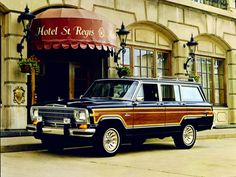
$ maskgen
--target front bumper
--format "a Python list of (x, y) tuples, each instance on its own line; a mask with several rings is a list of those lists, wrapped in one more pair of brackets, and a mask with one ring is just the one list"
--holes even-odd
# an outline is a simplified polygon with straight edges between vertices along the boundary
[(82, 129), (75, 128), (71, 128), (67, 125), (66, 124), (62, 127), (53, 127), (43, 126), (41, 122), (38, 122), (37, 125), (35, 125), (31, 124), (27, 125), (26, 129), (30, 132), (36, 133), (39, 136), (44, 134), (59, 135), (72, 136), (87, 137), (91, 137), (95, 134), (96, 130), (94, 128)]

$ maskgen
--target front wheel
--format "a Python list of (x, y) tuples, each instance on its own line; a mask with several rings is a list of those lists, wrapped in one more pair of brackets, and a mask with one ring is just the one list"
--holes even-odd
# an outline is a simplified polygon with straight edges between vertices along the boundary
[(190, 124), (186, 124), (183, 128), (181, 132), (182, 133), (176, 134), (178, 135), (173, 136), (174, 142), (177, 148), (188, 149), (192, 148), (196, 141), (196, 131), (193, 125)]
[(62, 152), (64, 148), (64, 144), (59, 142), (55, 140), (49, 139), (45, 138), (47, 139), (42, 139), (42, 143), (44, 147), (46, 147), (49, 152), (56, 153)]
[(120, 134), (119, 129), (112, 127), (105, 128), (104, 126), (104, 129), (100, 130), (100, 131), (97, 135), (94, 144), (94, 146), (100, 155), (110, 157), (110, 156), (114, 156), (117, 152), (120, 146), (121, 142), (121, 138)]

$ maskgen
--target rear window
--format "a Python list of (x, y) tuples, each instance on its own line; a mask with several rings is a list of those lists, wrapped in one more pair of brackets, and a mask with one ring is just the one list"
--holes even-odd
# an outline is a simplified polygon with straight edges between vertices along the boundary
[(182, 85), (181, 90), (182, 101), (197, 102), (202, 102), (204, 101), (199, 89), (197, 88), (199, 87), (187, 86), (183, 86)]

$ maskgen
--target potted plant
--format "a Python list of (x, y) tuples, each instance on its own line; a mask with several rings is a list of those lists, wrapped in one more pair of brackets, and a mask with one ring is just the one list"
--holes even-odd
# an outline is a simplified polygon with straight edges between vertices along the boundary
[(26, 73), (30, 73), (32, 68), (34, 68), (36, 73), (40, 72), (39, 71), (39, 66), (40, 60), (34, 55), (33, 55), (28, 58), (24, 58), (20, 59), (18, 63), (21, 70), (21, 72)]
[(196, 74), (197, 75), (191, 74), (193, 75), (189, 75), (189, 78), (194, 79), (194, 81), (199, 82), (200, 80), (200, 75)]
[(126, 76), (130, 76), (130, 68), (129, 68), (125, 66), (118, 66), (117, 68), (116, 66), (117, 73), (120, 78)]

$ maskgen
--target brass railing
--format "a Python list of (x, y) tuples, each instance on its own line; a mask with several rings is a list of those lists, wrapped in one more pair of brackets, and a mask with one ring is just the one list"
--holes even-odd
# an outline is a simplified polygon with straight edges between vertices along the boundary
[(195, 2), (206, 4), (212, 6), (223, 9), (227, 10), (228, 4), (227, 0), (192, 0)]

